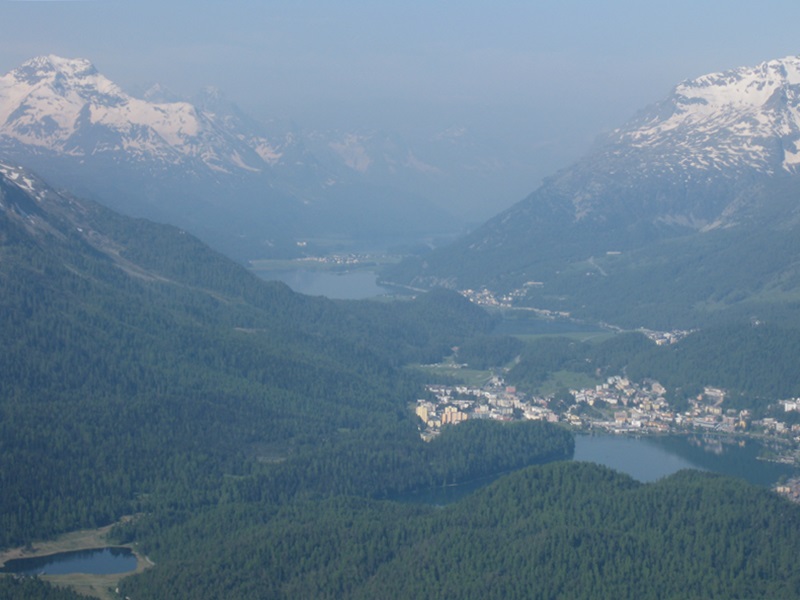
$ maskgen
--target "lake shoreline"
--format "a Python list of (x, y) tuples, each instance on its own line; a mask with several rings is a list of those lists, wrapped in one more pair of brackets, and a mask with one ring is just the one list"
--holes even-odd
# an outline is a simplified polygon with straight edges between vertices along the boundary
[(126, 516), (119, 521), (100, 528), (79, 530), (63, 534), (54, 539), (42, 541), (29, 545), (0, 551), (0, 568), (10, 560), (16, 559), (45, 557), (59, 553), (107, 548), (129, 548), (136, 558), (136, 569), (124, 573), (103, 575), (78, 573), (63, 575), (45, 575), (40, 578), (59, 587), (68, 587), (79, 593), (104, 600), (112, 599), (118, 597), (110, 591), (115, 589), (122, 578), (142, 572), (155, 565), (149, 558), (137, 552), (133, 544), (115, 544), (109, 543), (107, 536), (115, 525), (127, 522), (134, 517)]

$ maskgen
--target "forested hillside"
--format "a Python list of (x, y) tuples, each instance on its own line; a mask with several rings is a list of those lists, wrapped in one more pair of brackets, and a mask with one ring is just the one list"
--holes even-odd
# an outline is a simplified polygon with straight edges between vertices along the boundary
[[(495, 341), (495, 346), (502, 344), (514, 346), (519, 358), (507, 374), (508, 381), (528, 391), (538, 391), (550, 382), (554, 372), (564, 371), (583, 374), (601, 383), (609, 376), (625, 374), (634, 381), (656, 380), (666, 387), (675, 406), (681, 406), (683, 401), (702, 392), (705, 386), (722, 388), (728, 392), (728, 407), (755, 409), (759, 415), (769, 404), (800, 395), (800, 330), (781, 322), (762, 322), (746, 320), (694, 332), (673, 345), (658, 346), (640, 333), (626, 333), (598, 343), (580, 342), (564, 337), (543, 337), (522, 346), (508, 342)], [(497, 355), (507, 363), (510, 355)]]
[(800, 323), (800, 291), (797, 204), (800, 181), (793, 153), (799, 130), (796, 95), (798, 58), (792, 56), (680, 82), (662, 101), (644, 108), (626, 123), (602, 136), (583, 158), (548, 177), (529, 196), (451, 244), (385, 269), (386, 280), (422, 288), (445, 284), (459, 290), (488, 288), (496, 297), (511, 296), (516, 306), (569, 312), (576, 318), (608, 322), (626, 328), (646, 327), (656, 329), (691, 328), (748, 316)]
[(284, 459), (353, 432), (364, 438), (414, 440), (415, 429), (407, 408), (418, 388), (417, 380), (397, 368), (411, 360), (424, 361), (436, 358), (467, 335), (487, 330), (492, 319), (453, 293), (436, 292), (403, 304), (341, 303), (294, 294), (284, 285), (263, 282), (178, 229), (120, 217), (99, 206), (58, 195), (37, 182), (33, 193), (4, 178), (0, 231), (0, 330), (5, 347), (0, 356), (0, 474), (3, 491), (0, 508), (0, 546), (23, 543), (74, 528), (104, 524), (170, 496), (177, 503), (194, 503), (216, 494), (223, 477), (247, 473), (260, 458)]
[[(798, 597), (800, 583), (794, 569), (798, 508), (748, 484), (701, 474), (682, 474), (646, 487), (601, 467), (567, 463), (524, 469), (573, 456), (571, 433), (543, 421), (511, 424), (477, 420), (447, 428), (430, 443), (422, 443), (411, 405), (423, 390), (421, 375), (404, 366), (441, 359), (459, 345), (469, 361), (489, 364), (522, 355), (512, 376), (535, 381), (552, 368), (590, 369), (596, 374), (631, 365), (644, 339), (626, 335), (592, 348), (589, 363), (583, 345), (552, 339), (524, 348), (515, 340), (487, 337), (495, 322), (487, 313), (453, 292), (436, 290), (405, 302), (339, 302), (297, 295), (281, 284), (263, 282), (178, 229), (123, 218), (99, 206), (53, 192), (27, 173), (0, 165), (0, 373), (0, 547), (23, 545), (75, 529), (112, 523), (126, 514), (134, 517), (113, 530), (114, 542), (131, 544), (154, 560), (155, 567), (121, 582), (122, 596), (133, 598), (667, 598)], [(509, 473), (473, 496), (445, 508), (403, 504), (392, 499), (407, 491), (460, 483)], [(37, 582), (0, 578), (0, 595), (26, 599), (75, 597)]]
[(217, 598), (499, 598), (792, 598), (800, 596), (800, 578), (793, 567), (799, 543), (794, 533), (800, 524), (800, 508), (768, 492), (735, 480), (699, 472), (683, 472), (655, 484), (643, 485), (598, 465), (562, 463), (515, 472), (454, 505), (438, 508), (339, 497), (312, 503), (297, 502), (280, 508), (258, 503), (239, 504), (217, 512), (200, 514), (176, 528), (139, 533), (159, 567), (124, 581), (124, 593), (133, 598), (164, 597)]

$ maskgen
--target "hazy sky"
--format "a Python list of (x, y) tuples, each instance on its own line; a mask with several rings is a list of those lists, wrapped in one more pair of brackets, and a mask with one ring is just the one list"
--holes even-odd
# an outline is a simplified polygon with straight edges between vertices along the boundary
[(131, 92), (157, 82), (184, 96), (214, 84), (253, 116), (289, 118), (304, 127), (368, 127), (394, 130), (407, 136), (462, 125), (507, 144), (531, 161), (530, 192), (542, 177), (582, 155), (597, 134), (621, 124), (643, 106), (661, 99), (681, 80), (707, 73), (800, 53), (800, 2), (795, 1), (568, 1), (380, 0), (176, 2), (90, 0), (82, 1), (7, 1), (0, 3), (0, 70), (4, 73), (32, 56), (51, 53), (91, 59), (101, 72)]

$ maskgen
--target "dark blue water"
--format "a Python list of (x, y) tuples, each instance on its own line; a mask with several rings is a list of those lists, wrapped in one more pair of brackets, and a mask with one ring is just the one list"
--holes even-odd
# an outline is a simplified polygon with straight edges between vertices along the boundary
[(692, 467), (746, 480), (750, 483), (763, 487), (772, 487), (779, 479), (797, 476), (800, 471), (794, 466), (760, 459), (765, 449), (765, 442), (748, 439), (738, 439), (723, 435), (690, 435), (641, 438), (645, 443), (691, 464)]
[(656, 440), (647, 438), (636, 438), (606, 435), (591, 436), (585, 435), (575, 435), (575, 445), (574, 460), (598, 463), (629, 475), (642, 482), (651, 482), (686, 468), (703, 469), (701, 465), (681, 455), (677, 447), (667, 448)]
[[(770, 462), (758, 459), (763, 449), (760, 443), (750, 440), (736, 440), (732, 438), (695, 436), (627, 437), (608, 435), (575, 435), (574, 460), (598, 463), (628, 475), (644, 483), (652, 482), (684, 469), (705, 470), (743, 479), (758, 486), (771, 487), (782, 477), (798, 476), (798, 470), (790, 465)], [(445, 505), (456, 501), (502, 476), (499, 475), (450, 487), (438, 487), (400, 495), (392, 499), (404, 502), (414, 502), (438, 505)]]
[(74, 573), (97, 574), (118, 574), (134, 571), (137, 566), (137, 559), (129, 548), (102, 548), (98, 549), (85, 550), (59, 553), (40, 557), (15, 559), (8, 560), (0, 572), (31, 575), (61, 575)]

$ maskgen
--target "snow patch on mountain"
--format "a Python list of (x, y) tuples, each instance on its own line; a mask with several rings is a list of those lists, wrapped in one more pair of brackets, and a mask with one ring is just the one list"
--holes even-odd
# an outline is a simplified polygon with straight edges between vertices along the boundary
[(257, 139), (253, 145), (255, 151), (264, 162), (271, 166), (277, 165), (283, 156), (283, 152), (266, 140), (262, 139)]
[(754, 67), (745, 67), (707, 75), (680, 83), (666, 100), (648, 109), (625, 126), (612, 132), (609, 140), (624, 154), (644, 150), (653, 166), (673, 165), (679, 168), (704, 170), (751, 169), (771, 174), (781, 169), (795, 173), (800, 163), (800, 55), (761, 63)]
[(42, 194), (41, 186), (37, 186), (32, 176), (23, 169), (0, 162), (0, 176), (13, 183), (18, 187), (29, 193), (33, 197), (40, 199)]
[(405, 166), (409, 167), (422, 173), (433, 174), (440, 174), (443, 172), (437, 167), (420, 160), (410, 149), (406, 158)]
[(343, 139), (329, 142), (330, 148), (339, 156), (348, 167), (361, 173), (366, 172), (369, 168), (373, 161), (368, 154), (364, 144), (364, 137), (354, 134), (347, 134)]

